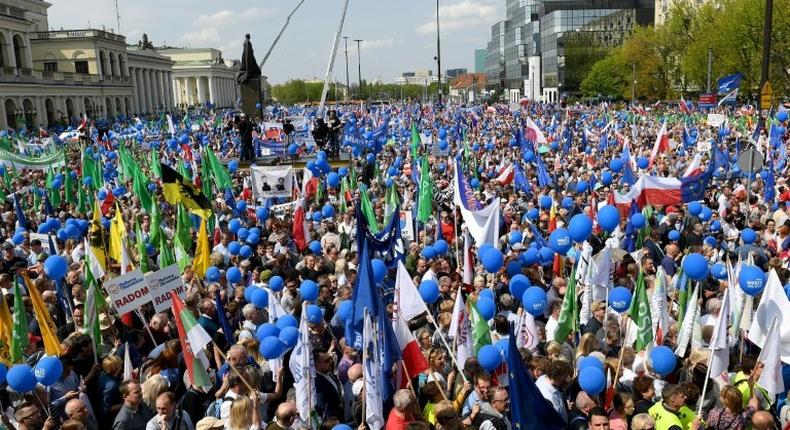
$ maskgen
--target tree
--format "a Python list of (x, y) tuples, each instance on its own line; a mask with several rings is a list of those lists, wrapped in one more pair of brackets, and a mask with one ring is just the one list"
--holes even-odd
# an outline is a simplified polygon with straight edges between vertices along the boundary
[(605, 58), (594, 63), (587, 75), (581, 83), (580, 88), (584, 96), (590, 97), (603, 96), (614, 98), (626, 98), (626, 84), (628, 80), (625, 71), (625, 65), (621, 55), (614, 53)]

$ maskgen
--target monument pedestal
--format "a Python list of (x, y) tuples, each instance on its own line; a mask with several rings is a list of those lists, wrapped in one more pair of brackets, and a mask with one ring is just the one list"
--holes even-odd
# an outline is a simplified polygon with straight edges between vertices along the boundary
[(256, 106), (260, 102), (262, 105), (261, 87), (260, 78), (255, 78), (239, 84), (240, 88), (241, 102), (241, 109), (251, 120), (260, 119), (261, 117), (261, 109), (257, 109)]

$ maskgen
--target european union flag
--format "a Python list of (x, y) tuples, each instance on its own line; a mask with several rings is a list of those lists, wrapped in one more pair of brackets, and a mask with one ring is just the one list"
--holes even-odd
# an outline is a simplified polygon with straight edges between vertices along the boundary
[(533, 380), (521, 358), (516, 342), (513, 326), (511, 325), (508, 341), (507, 363), (509, 384), (508, 386), (511, 404), (510, 406), (513, 428), (517, 430), (541, 430), (564, 429), (567, 425), (562, 417), (557, 413), (549, 402), (545, 399)]
[(233, 330), (227, 317), (223, 303), (222, 304), (219, 288), (215, 292), (215, 302), (217, 317), (222, 328), (224, 336), (228, 344), (229, 345), (233, 345), (235, 342), (233, 334)]
[(16, 193), (14, 193), (13, 198), (14, 207), (17, 224), (17, 227), (21, 227), (27, 229), (29, 228), (27, 219), (21, 207)]
[(709, 167), (705, 172), (692, 176), (680, 178), (681, 184), (681, 198), (683, 202), (687, 202), (703, 200), (705, 191), (712, 176), (711, 168)]

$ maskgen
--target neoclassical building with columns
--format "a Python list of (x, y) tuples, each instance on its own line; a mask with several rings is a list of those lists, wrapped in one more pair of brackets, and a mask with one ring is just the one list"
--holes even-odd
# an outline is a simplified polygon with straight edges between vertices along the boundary
[(235, 79), (238, 67), (224, 60), (219, 49), (203, 49), (155, 48), (146, 35), (135, 45), (128, 45), (124, 36), (105, 29), (54, 30), (49, 27), (47, 10), (51, 4), (42, 0), (0, 0), (0, 130), (43, 127), (75, 120), (86, 114), (90, 119), (141, 114), (156, 114), (210, 101), (220, 107), (232, 106), (238, 97), (238, 89)]
[(183, 108), (193, 105), (202, 105), (209, 101), (219, 107), (228, 107), (234, 105), (239, 95), (239, 90), (236, 81), (238, 66), (231, 61), (223, 60), (221, 51), (210, 48), (162, 48), (158, 52), (174, 61), (173, 70), (173, 81), (176, 107)]

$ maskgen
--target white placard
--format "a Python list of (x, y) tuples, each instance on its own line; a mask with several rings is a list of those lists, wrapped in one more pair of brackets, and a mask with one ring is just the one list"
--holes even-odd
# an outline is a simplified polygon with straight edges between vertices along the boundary
[(727, 117), (723, 114), (717, 113), (709, 113), (707, 117), (707, 125), (713, 127), (719, 127), (725, 122), (726, 118)]
[[(37, 239), (41, 242), (42, 248), (46, 251), (48, 255), (54, 255), (59, 253), (57, 246), (56, 240), (50, 241), (48, 235), (36, 233), (29, 233), (29, 238), (32, 242), (32, 240)], [(50, 249), (50, 243), (56, 248), (54, 249)]]
[(116, 310), (119, 316), (139, 308), (150, 301), (149, 289), (140, 268), (109, 280), (103, 284), (105, 290), (109, 293), (111, 304)]
[(410, 242), (414, 241), (414, 228), (410, 211), (399, 211), (400, 222), (401, 234), (403, 239)]
[(293, 170), (292, 166), (262, 166), (252, 165), (250, 169), (252, 179), (253, 191), (254, 198), (289, 197), (292, 192)]
[(145, 281), (149, 290), (150, 300), (152, 301), (156, 313), (162, 312), (170, 309), (172, 302), (171, 292), (175, 291), (181, 298), (185, 298), (186, 290), (181, 277), (177, 263), (155, 272), (146, 274)]

